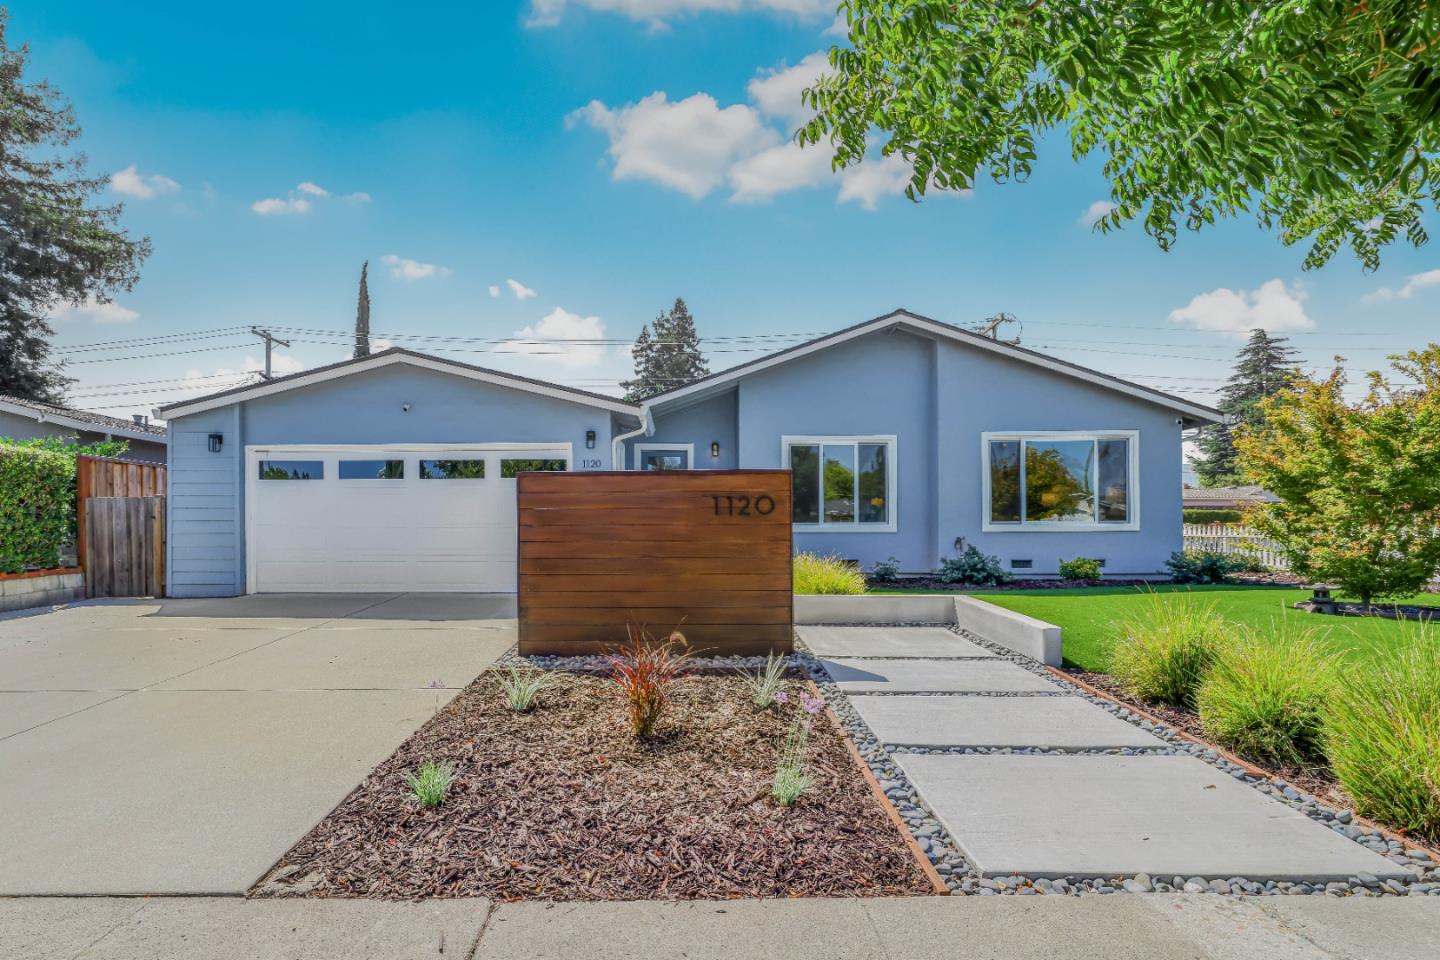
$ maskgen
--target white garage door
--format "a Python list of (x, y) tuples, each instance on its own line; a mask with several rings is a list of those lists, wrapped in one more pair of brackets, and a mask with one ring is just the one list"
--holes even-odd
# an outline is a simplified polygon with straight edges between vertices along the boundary
[(570, 469), (569, 444), (505, 446), (308, 448), (296, 446), (247, 448), (247, 551), (250, 592), (365, 592), (369, 591), (508, 592), (515, 591), (517, 535), (515, 473), (528, 469)]

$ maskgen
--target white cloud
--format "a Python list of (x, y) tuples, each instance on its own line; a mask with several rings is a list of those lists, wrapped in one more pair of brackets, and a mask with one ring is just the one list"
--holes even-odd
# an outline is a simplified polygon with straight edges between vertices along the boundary
[[(841, 173), (841, 185), (838, 197), (839, 202), (856, 201), (868, 210), (875, 210), (879, 198), (903, 193), (912, 176), (912, 167), (906, 159), (898, 154), (867, 159), (857, 165), (845, 168)], [(967, 196), (970, 191), (962, 191)]]
[(427, 279), (437, 279), (450, 276), (452, 272), (449, 268), (422, 262), (392, 254), (387, 254), (381, 257), (381, 262), (390, 268), (391, 276), (408, 282)]
[(819, 78), (833, 73), (826, 51), (817, 51), (808, 55), (792, 67), (766, 70), (749, 82), (747, 89), (750, 98), (765, 115), (782, 120), (793, 130), (808, 122), (815, 114), (802, 101), (801, 95), (804, 89), (813, 85)]
[(1171, 322), (1187, 324), (1198, 329), (1243, 335), (1254, 329), (1263, 328), (1273, 333), (1278, 332), (1314, 329), (1315, 323), (1306, 315), (1302, 302), (1308, 296), (1299, 282), (1289, 287), (1278, 277), (1264, 283), (1254, 291), (1238, 291), (1223, 287), (1194, 297), (1187, 306), (1170, 311)]
[(286, 199), (274, 198), (266, 198), (252, 203), (251, 208), (255, 213), (264, 216), (277, 216), (301, 214), (308, 214), (312, 208), (311, 202), (305, 199), (292, 196)]
[(532, 0), (526, 25), (533, 28), (552, 27), (559, 23), (569, 6), (622, 15), (634, 21), (660, 26), (675, 16), (708, 12), (740, 13), (765, 12), (811, 19), (833, 14), (836, 0), (567, 0)]
[(361, 191), (357, 191), (342, 196), (341, 200), (346, 203), (352, 205), (358, 205), (371, 203), (372, 197), (368, 192)]
[(699, 200), (725, 182), (728, 170), (739, 161), (772, 146), (781, 140), (777, 131), (763, 123), (758, 112), (746, 104), (721, 108), (710, 94), (699, 93), (672, 103), (663, 92), (655, 92), (636, 103), (613, 109), (596, 100), (570, 115), (569, 122), (584, 122), (609, 136), (614, 179), (649, 179)]
[(499, 298), (501, 290), (499, 286), (493, 284), (488, 286), (488, 293), (491, 298)]
[(526, 286), (515, 279), (507, 279), (505, 282), (517, 300), (525, 300), (538, 296), (535, 290)]
[(176, 192), (181, 186), (171, 178), (158, 174), (143, 175), (138, 170), (137, 165), (133, 164), (128, 167), (113, 174), (110, 181), (111, 189), (120, 194), (141, 199), (150, 199), (156, 196)]
[(309, 181), (299, 183), (296, 188), (299, 192), (322, 198), (327, 198), (331, 195), (330, 192), (317, 184)]
[(1096, 200), (1090, 204), (1082, 214), (1077, 222), (1085, 226), (1092, 226), (1116, 209), (1116, 205), (1109, 201), (1103, 200)]
[(1397, 290), (1387, 287), (1382, 287), (1363, 298), (1368, 302), (1387, 301), (1412, 298), (1417, 291), (1440, 285), (1440, 269), (1436, 269), (1408, 276), (1406, 283)]
[(50, 318), (56, 320), (79, 319), (89, 319), (96, 323), (107, 324), (130, 323), (140, 316), (139, 312), (122, 306), (113, 301), (101, 302), (92, 295), (79, 304), (62, 303), (50, 312)]
[[(254, 375), (264, 371), (264, 358), (247, 355), (238, 368), (217, 367), (208, 375), (196, 367), (186, 371), (182, 389), (194, 389), (207, 393), (229, 388), (224, 384), (218, 385), (212, 381), (224, 378), (234, 378), (237, 383), (244, 383), (250, 380), (259, 381), (259, 377)], [(280, 376), (300, 372), (306, 369), (304, 363), (287, 353), (272, 353), (271, 376)]]
[(830, 26), (823, 31), (823, 35), (844, 38), (848, 38), (849, 34), (849, 28), (845, 16), (837, 13)]
[(576, 343), (577, 340), (603, 340), (606, 327), (600, 317), (579, 315), (557, 307), (533, 326), (527, 326), (515, 331), (513, 339), (497, 347), (497, 352), (522, 354), (552, 362), (567, 368), (581, 368), (597, 366), (606, 358), (606, 346), (599, 343)]
[(767, 201), (778, 194), (821, 185), (832, 179), (829, 151), (816, 148), (802, 148), (791, 141), (769, 148), (737, 162), (729, 171), (728, 178), (733, 191), (730, 201), (740, 203)]

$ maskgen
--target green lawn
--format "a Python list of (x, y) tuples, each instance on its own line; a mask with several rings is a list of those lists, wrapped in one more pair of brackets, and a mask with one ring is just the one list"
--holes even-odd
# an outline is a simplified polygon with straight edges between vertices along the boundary
[[(1063, 651), (1066, 664), (1092, 671), (1108, 671), (1109, 651), (1118, 622), (1137, 610), (1144, 597), (1142, 589), (1131, 587), (1096, 587), (1086, 588), (1003, 591), (961, 591), (1004, 607), (1063, 627)], [(1197, 598), (1216, 602), (1223, 616), (1232, 621), (1265, 626), (1282, 617), (1300, 618), (1303, 623), (1325, 626), (1333, 643), (1348, 653), (1363, 656), (1394, 645), (1406, 632), (1421, 629), (1420, 624), (1376, 618), (1325, 617), (1292, 609), (1291, 604), (1310, 595), (1307, 590), (1248, 586), (1186, 586), (1161, 584), (1151, 589), (1163, 593), (1185, 592)], [(1424, 594), (1402, 601), (1440, 606), (1440, 595)]]

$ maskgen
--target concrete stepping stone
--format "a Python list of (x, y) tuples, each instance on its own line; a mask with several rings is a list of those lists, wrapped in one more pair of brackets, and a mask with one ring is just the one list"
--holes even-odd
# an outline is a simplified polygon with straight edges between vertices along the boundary
[(836, 657), (941, 658), (949, 657), (990, 658), (998, 656), (992, 651), (972, 642), (943, 627), (913, 627), (877, 625), (873, 626), (797, 626), (798, 635), (815, 655)]
[(879, 693), (1065, 693), (1061, 687), (1011, 662), (998, 658), (990, 660), (855, 659), (822, 659), (830, 675), (841, 689), (850, 694)]
[(924, 747), (1017, 747), (1077, 749), (1165, 747), (1167, 743), (1079, 697), (950, 697), (890, 696), (882, 697), (856, 697), (851, 703), (880, 741), (887, 744)]
[(1407, 878), (1412, 873), (1195, 758), (1183, 756), (896, 755), (897, 762), (970, 860), (984, 876), (1022, 875), (1036, 878), (1075, 875), (1124, 876), (1146, 871), (1150, 875), (1306, 882), (1343, 881), (1364, 871), (1380, 878)]

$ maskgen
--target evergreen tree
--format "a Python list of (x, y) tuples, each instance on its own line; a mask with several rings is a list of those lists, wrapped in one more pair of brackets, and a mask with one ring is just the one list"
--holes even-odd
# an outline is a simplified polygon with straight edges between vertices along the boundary
[(45, 82), (25, 82), (28, 47), (11, 48), (6, 42), (7, 14), (0, 7), (0, 394), (58, 403), (72, 380), (51, 357), (49, 339), (55, 334), (46, 317), (61, 303), (78, 304), (92, 297), (104, 303), (113, 291), (130, 289), (138, 278), (138, 266), (151, 250), (148, 239), (132, 239), (117, 227), (122, 206), (89, 206), (90, 199), (108, 184), (108, 176), (86, 176), (84, 154), (66, 154), (64, 148), (80, 135), (70, 104)]
[(357, 313), (355, 329), (355, 344), (353, 357), (357, 359), (369, 356), (371, 352), (370, 345), (370, 300), (368, 292), (368, 260), (363, 263), (359, 286)]
[(664, 391), (682, 386), (709, 374), (708, 364), (703, 355), (694, 321), (683, 299), (677, 298), (669, 313), (660, 313), (653, 323), (653, 337), (650, 325), (643, 326), (632, 349), (636, 377), (621, 384), (629, 401), (640, 401)]
[(1234, 371), (1222, 391), (1218, 408), (1231, 422), (1206, 427), (1200, 432), (1197, 445), (1204, 459), (1192, 458), (1192, 463), (1202, 486), (1228, 486), (1242, 483), (1234, 440), (1234, 428), (1242, 424), (1257, 429), (1262, 426), (1263, 416), (1261, 402), (1291, 385), (1295, 381), (1294, 350), (1288, 346), (1286, 338), (1272, 336), (1263, 329), (1255, 329), (1237, 356)]

